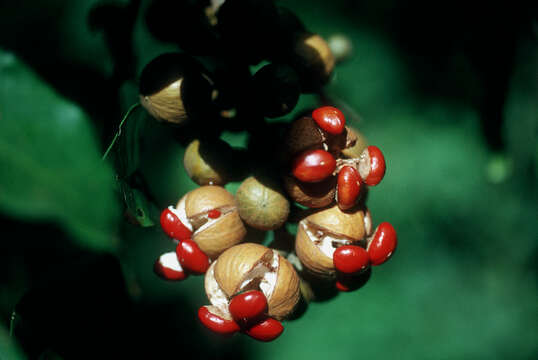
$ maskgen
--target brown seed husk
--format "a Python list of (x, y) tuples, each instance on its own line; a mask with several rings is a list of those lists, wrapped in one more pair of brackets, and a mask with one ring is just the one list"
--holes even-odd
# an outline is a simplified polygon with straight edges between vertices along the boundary
[(294, 155), (309, 149), (323, 149), (323, 144), (324, 138), (323, 133), (311, 117), (304, 116), (297, 119), (292, 123), (287, 135), (286, 142), (286, 147), (289, 154)]
[(335, 199), (337, 177), (332, 176), (322, 182), (314, 183), (304, 183), (289, 175), (284, 175), (284, 187), (291, 198), (298, 203), (309, 208), (321, 208), (330, 205)]
[(335, 271), (332, 258), (325, 255), (310, 239), (308, 235), (301, 225), (299, 225), (296, 238), (295, 252), (305, 267), (313, 273), (320, 276), (327, 277), (333, 276)]
[(263, 182), (252, 176), (244, 181), (236, 192), (236, 197), (239, 214), (244, 221), (251, 226), (257, 229), (264, 230), (273, 230), (281, 227), (288, 217), (289, 213), (289, 202), (284, 196), (278, 187), (263, 179)]
[(350, 127), (346, 127), (348, 135), (347, 138), (347, 144), (346, 148), (342, 150), (343, 156), (347, 158), (359, 158), (363, 150), (368, 146), (368, 142), (365, 136), (361, 132), (356, 129)]

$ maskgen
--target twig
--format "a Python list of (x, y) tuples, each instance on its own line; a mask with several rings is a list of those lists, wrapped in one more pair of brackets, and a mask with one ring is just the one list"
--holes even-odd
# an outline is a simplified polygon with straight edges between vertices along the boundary
[(104, 161), (113, 147), (117, 140), (120, 136), (121, 135), (122, 127), (127, 118), (131, 115), (131, 113), (141, 105), (140, 103), (137, 103), (132, 105), (124, 116), (119, 125), (118, 130), (103, 156), (102, 159)]

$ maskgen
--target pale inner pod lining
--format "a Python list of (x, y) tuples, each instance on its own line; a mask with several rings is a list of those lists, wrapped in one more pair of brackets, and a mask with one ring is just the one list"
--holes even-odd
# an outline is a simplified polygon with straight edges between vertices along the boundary
[(272, 250), (273, 256), (270, 264), (265, 263), (261, 262), (254, 267), (249, 273), (249, 278), (244, 281), (243, 282), (240, 287), (240, 291), (248, 287), (248, 285), (255, 281), (259, 279), (259, 287), (266, 297), (267, 301), (269, 301), (272, 295), (274, 289), (276, 285), (279, 263), (279, 255), (276, 250)]
[(352, 244), (352, 241), (346, 238), (341, 238), (337, 237), (332, 234), (329, 234), (320, 230), (313, 230), (309, 228), (305, 222), (301, 222), (301, 225), (307, 234), (310, 240), (319, 248), (322, 253), (330, 258), (332, 258), (335, 250), (339, 247), (344, 245), (348, 245)]
[(229, 213), (223, 213), (217, 218), (213, 219), (208, 217), (208, 216), (207, 212), (203, 218), (207, 220), (206, 222), (195, 231), (195, 233), (198, 233), (203, 231), (207, 228), (212, 226), (214, 224), (219, 221), (223, 218), (231, 213), (232, 212), (227, 212)]
[(366, 179), (370, 172), (370, 168), (371, 164), (369, 153), (367, 149), (365, 149), (360, 156), (360, 158), (358, 168), (359, 173), (361, 177), (361, 178)]
[(214, 276), (214, 270), (216, 262), (214, 262), (207, 271), (206, 276), (206, 280), (205, 284), (210, 303), (214, 306), (218, 308), (222, 313), (226, 315), (230, 315), (228, 308), (228, 300), (226, 295), (219, 285)]
[[(277, 277), (279, 265), (279, 256), (277, 251), (273, 250), (273, 256), (270, 264), (262, 262), (256, 265), (248, 274), (248, 278), (241, 284), (239, 292), (252, 285), (254, 281), (259, 281), (258, 286), (269, 302), (276, 286)], [(214, 262), (207, 271), (205, 285), (209, 300), (212, 305), (216, 307), (224, 314), (229, 316), (230, 315), (228, 307), (229, 299), (219, 285), (214, 276), (214, 270), (216, 262)]]
[(161, 265), (172, 270), (179, 271), (177, 272), (182, 272), (183, 270), (178, 260), (176, 252), (168, 252), (166, 253), (161, 255), (158, 261), (162, 264)]
[(192, 232), (193, 230), (192, 226), (186, 215), (185, 204), (185, 199), (183, 198), (178, 205), (177, 209), (173, 206), (169, 206), (168, 208), (171, 212), (175, 214), (183, 224), (185, 226)]

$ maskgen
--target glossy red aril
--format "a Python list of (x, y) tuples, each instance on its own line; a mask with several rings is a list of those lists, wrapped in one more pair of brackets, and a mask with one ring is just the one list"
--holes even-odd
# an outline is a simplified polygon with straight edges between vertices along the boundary
[(160, 217), (160, 222), (163, 229), (166, 234), (171, 237), (180, 240), (182, 240), (190, 238), (192, 234), (191, 230), (185, 226), (175, 214), (167, 208), (168, 209), (163, 210)]
[(382, 222), (376, 229), (375, 233), (369, 240), (367, 249), (372, 265), (381, 265), (391, 257), (397, 246), (397, 235), (395, 230), (391, 224), (387, 222)]
[(229, 304), (229, 310), (234, 320), (239, 323), (248, 323), (259, 319), (266, 313), (268, 304), (267, 305), (267, 300), (262, 291), (252, 290), (237, 295), (232, 298)]
[(378, 184), (383, 178), (385, 174), (386, 168), (384, 156), (379, 148), (375, 146), (369, 146), (363, 150), (359, 164), (359, 171), (361, 176), (366, 184), (370, 186), (374, 186)]
[(329, 106), (325, 106), (314, 110), (312, 114), (312, 117), (319, 127), (329, 133), (335, 135), (341, 134), (345, 127), (345, 118), (342, 112), (338, 109), (334, 107)]
[(202, 274), (206, 272), (209, 267), (209, 259), (207, 255), (201, 250), (195, 242), (189, 239), (181, 241), (176, 248), (176, 253), (180, 263), (184, 269), (190, 272), (197, 274)]
[(215, 219), (220, 217), (221, 216), (221, 212), (220, 211), (216, 209), (211, 209), (213, 210), (208, 211), (208, 217), (212, 219)]
[(358, 198), (360, 192), (362, 180), (358, 172), (354, 167), (350, 166), (345, 166), (338, 172), (337, 189), (337, 198), (339, 207), (343, 210), (346, 210), (354, 206)]
[(154, 263), (154, 272), (163, 279), (173, 281), (177, 281), (184, 280), (187, 276), (180, 264), (178, 260), (177, 256), (175, 252), (169, 252), (160, 256), (158, 260)]
[(370, 260), (369, 256), (366, 250), (359, 246), (353, 245), (345, 245), (336, 249), (333, 255), (333, 263), (336, 269), (340, 272), (346, 274), (353, 274), (358, 273), (365, 270), (369, 266)]
[(246, 334), (257, 340), (267, 342), (271, 341), (275, 339), (282, 334), (284, 328), (280, 322), (272, 318), (268, 318), (263, 321), (251, 327), (245, 331)]
[(299, 180), (305, 182), (318, 182), (324, 180), (332, 174), (336, 167), (336, 161), (332, 155), (328, 152), (323, 150), (309, 150), (297, 156), (294, 161), (292, 167), (292, 174)]
[(201, 323), (206, 327), (216, 333), (224, 335), (230, 335), (240, 330), (239, 325), (234, 321), (230, 319), (226, 319), (215, 314), (211, 312), (208, 306), (203, 306), (199, 308), (198, 317)]

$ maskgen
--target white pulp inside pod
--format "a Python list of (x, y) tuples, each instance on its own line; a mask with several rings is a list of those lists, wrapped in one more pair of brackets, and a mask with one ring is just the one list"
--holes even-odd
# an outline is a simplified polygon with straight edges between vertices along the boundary
[(319, 248), (322, 253), (330, 258), (332, 258), (335, 251), (340, 246), (352, 244), (352, 242), (348, 239), (335, 237), (334, 235), (331, 235), (319, 230), (313, 230), (309, 228), (305, 222), (302, 222), (301, 225), (307, 234), (310, 240)]
[(228, 304), (228, 299), (226, 295), (219, 285), (214, 276), (214, 270), (216, 262), (214, 262), (207, 271), (206, 275), (205, 284), (206, 290), (209, 300), (212, 305), (216, 307), (224, 314), (229, 315)]
[(180, 272), (184, 272), (178, 260), (176, 252), (168, 252), (164, 254), (163, 254), (159, 257), (159, 261), (162, 266), (169, 269)]
[(193, 230), (192, 226), (190, 222), (187, 217), (185, 207), (185, 198), (182, 198), (176, 209), (174, 206), (169, 206), (168, 208), (172, 213), (176, 215), (183, 224), (185, 226), (192, 232)]

